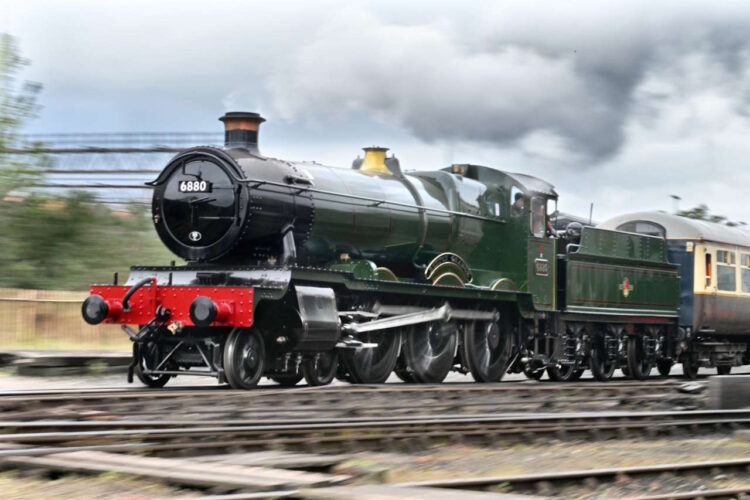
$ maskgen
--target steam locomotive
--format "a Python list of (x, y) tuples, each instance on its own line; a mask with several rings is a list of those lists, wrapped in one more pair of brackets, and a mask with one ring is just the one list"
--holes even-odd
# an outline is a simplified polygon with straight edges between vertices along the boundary
[(177, 154), (153, 182), (152, 219), (159, 237), (172, 252), (186, 261), (184, 266), (132, 267), (126, 284), (94, 285), (81, 310), (87, 323), (122, 323), (134, 343), (129, 382), (134, 374), (146, 385), (159, 388), (176, 375), (208, 375), (239, 389), (253, 388), (264, 375), (283, 385), (294, 385), (304, 378), (309, 385), (326, 385), (336, 377), (355, 383), (382, 383), (393, 373), (408, 383), (440, 383), (452, 370), (471, 374), (477, 382), (496, 382), (509, 370), (537, 379), (546, 371), (552, 380), (575, 380), (588, 368), (599, 380), (608, 380), (618, 367), (638, 379), (647, 377), (655, 364), (663, 374), (675, 363), (694, 355), (680, 322), (678, 266), (669, 262), (665, 237), (574, 225), (556, 235), (551, 224), (558, 197), (552, 185), (537, 178), (477, 165), (457, 164), (441, 170), (403, 172), (399, 160), (384, 148), (371, 147), (346, 170), (309, 162), (292, 162), (263, 156), (258, 149), (258, 130), (264, 119), (256, 113), (230, 112), (219, 119), (225, 124), (225, 148), (195, 147)]

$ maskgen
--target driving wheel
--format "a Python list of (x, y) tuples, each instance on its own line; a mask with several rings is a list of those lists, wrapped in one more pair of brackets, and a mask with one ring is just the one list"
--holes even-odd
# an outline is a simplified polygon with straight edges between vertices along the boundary
[(349, 381), (353, 383), (366, 384), (377, 384), (384, 383), (388, 378), (396, 365), (399, 353), (401, 341), (401, 335), (398, 328), (364, 333), (358, 338), (365, 343), (376, 343), (377, 347), (366, 347), (358, 350), (348, 349), (342, 355), (347, 371)]
[(421, 383), (441, 383), (453, 367), (458, 339), (458, 330), (455, 322), (448, 321), (446, 322), (432, 322), (415, 325), (411, 332), (406, 335), (403, 346), (404, 358), (411, 374), (415, 381)]
[(316, 353), (311, 357), (303, 360), (301, 367), (303, 375), (307, 383), (311, 386), (320, 386), (330, 384), (336, 375), (338, 367), (338, 353), (334, 351)]
[(499, 324), (491, 320), (483, 322), (469, 322), (464, 326), (463, 357), (473, 377), (476, 382), (499, 382), (505, 374), (510, 357), (512, 347), (511, 338), (507, 331), (502, 331)]

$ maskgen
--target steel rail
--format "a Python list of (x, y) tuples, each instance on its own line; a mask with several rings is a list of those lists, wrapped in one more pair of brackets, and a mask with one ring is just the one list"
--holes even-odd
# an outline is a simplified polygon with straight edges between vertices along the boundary
[[(50, 419), (40, 423), (44, 425), (72, 427), (143, 427), (200, 426), (218, 430), (242, 427), (253, 429), (273, 430), (277, 426), (298, 429), (311, 429), (315, 426), (329, 426), (333, 428), (351, 426), (383, 426), (396, 424), (471, 423), (548, 423), (552, 424), (563, 423), (638, 421), (657, 422), (661, 419), (671, 419), (675, 421), (718, 420), (724, 422), (733, 422), (743, 420), (750, 420), (750, 408), (729, 410), (658, 411), (627, 412), (623, 411), (597, 412), (565, 412), (561, 413), (531, 412), (524, 413), (510, 412), (467, 415), (457, 414), (437, 415), (385, 416), (374, 418), (348, 418), (320, 418), (306, 419), (303, 423), (295, 419), (248, 419), (222, 420), (221, 425), (201, 420), (193, 421), (161, 419), (157, 421), (147, 420), (131, 420), (115, 421), (109, 420), (93, 421)], [(18, 428), (39, 426), (38, 422), (0, 420), (0, 428), (7, 427)]]
[[(486, 437), (510, 437), (551, 434), (563, 437), (575, 434), (595, 435), (612, 431), (640, 430), (652, 433), (659, 429), (688, 428), (692, 431), (707, 427), (711, 430), (727, 426), (733, 429), (750, 426), (750, 411), (728, 411), (666, 412), (632, 412), (544, 414), (507, 414), (464, 416), (429, 416), (338, 419), (313, 419), (303, 422), (291, 420), (222, 422), (223, 425), (210, 425), (214, 422), (200, 422), (186, 423), (181, 421), (109, 422), (52, 421), (45, 422), (58, 429), (71, 429), (60, 432), (13, 432), (0, 435), (0, 442), (45, 443), (110, 439), (144, 438), (170, 439), (204, 437), (223, 435), (272, 438), (312, 436), (319, 441), (329, 439), (351, 441), (392, 438), (396, 430), (410, 437), (434, 437), (479, 435)], [(1, 427), (15, 429), (31, 428), (26, 422), (6, 422)]]
[[(213, 404), (251, 403), (253, 412), (264, 411), (264, 406), (273, 406), (267, 409), (272, 412), (302, 410), (310, 412), (315, 411), (332, 411), (351, 410), (366, 411), (380, 408), (374, 404), (384, 401), (387, 394), (380, 394), (369, 398), (365, 395), (352, 396), (348, 398), (334, 396), (327, 398), (323, 395), (317, 398), (285, 398), (282, 394), (279, 398), (271, 397), (232, 401), (227, 398), (204, 396), (192, 396), (165, 398), (146, 400), (142, 398), (119, 398), (108, 401), (101, 398), (87, 398), (83, 400), (66, 401), (62, 399), (33, 401), (29, 400), (8, 400), (0, 403), (0, 411), (6, 413), (21, 411), (24, 405), (28, 405), (37, 410), (59, 403), (64, 405), (54, 407), (61, 410), (95, 408), (101, 411), (115, 411), (121, 408), (128, 410), (137, 409), (141, 413), (149, 413), (146, 403), (155, 403), (157, 409), (165, 405), (184, 405), (189, 407), (194, 403), (199, 406), (206, 407), (206, 412), (213, 413), (218, 410), (209, 408)], [(399, 403), (397, 408), (389, 408), (388, 412), (414, 408), (439, 408), (457, 406), (488, 406), (522, 404), (539, 404), (557, 406), (572, 403), (592, 403), (612, 402), (620, 404), (629, 404), (635, 402), (677, 402), (695, 399), (689, 395), (660, 391), (654, 391), (636, 394), (615, 391), (611, 393), (569, 394), (531, 394), (525, 395), (516, 393), (504, 394), (481, 393), (469, 394), (462, 398), (447, 397), (442, 399), (437, 395), (426, 394), (422, 397), (408, 393), (403, 393), (403, 401), (392, 394), (388, 401)], [(241, 411), (242, 407), (230, 407), (237, 411)], [(332, 409), (330, 403), (340, 405)], [(383, 395), (384, 399), (372, 399)]]
[[(398, 487), (426, 487), (456, 489), (484, 490), (502, 485), (511, 487), (513, 491), (519, 490), (523, 491), (540, 483), (548, 483), (554, 486), (559, 483), (581, 482), (588, 479), (603, 479), (612, 480), (619, 476), (626, 476), (630, 477), (654, 475), (663, 473), (684, 474), (705, 471), (732, 469), (742, 469), (743, 475), (750, 464), (750, 458), (724, 460), (657, 464), (653, 465), (574, 470), (526, 474), (422, 481), (398, 483)], [(696, 498), (695, 492), (682, 493), (688, 496), (679, 497), (680, 493), (672, 493), (629, 498), (657, 499), (676, 498)], [(750, 485), (739, 490), (743, 491), (750, 491)], [(730, 490), (713, 490), (725, 493)]]
[(713, 498), (734, 499), (746, 494), (750, 493), (750, 486), (734, 487), (722, 489), (716, 489), (696, 490), (663, 494), (657, 494), (638, 496), (630, 496), (628, 500), (693, 500)]
[(684, 381), (656, 378), (640, 382), (635, 382), (630, 380), (605, 382), (591, 381), (580, 381), (576, 384), (552, 382), (515, 381), (484, 384), (457, 382), (437, 384), (421, 384), (407, 385), (398, 383), (386, 384), (329, 385), (318, 387), (305, 386), (286, 388), (275, 386), (261, 386), (249, 391), (240, 391), (219, 386), (187, 387), (177, 387), (158, 389), (120, 387), (106, 388), (64, 388), (52, 390), (34, 390), (0, 391), (0, 402), (7, 398), (19, 397), (64, 399), (77, 398), (120, 397), (152, 397), (157, 398), (189, 395), (194, 396), (214, 395), (255, 398), (275, 393), (287, 396), (304, 393), (317, 397), (322, 393), (340, 393), (349, 396), (355, 393), (411, 392), (421, 394), (428, 392), (497, 392), (501, 391), (584, 392), (589, 394), (592, 389), (614, 390), (629, 389), (636, 391), (649, 388), (678, 388)]

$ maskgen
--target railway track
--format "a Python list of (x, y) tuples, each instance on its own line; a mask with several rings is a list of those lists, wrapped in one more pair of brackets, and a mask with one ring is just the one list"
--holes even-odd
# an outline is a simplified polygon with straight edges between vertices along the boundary
[[(591, 469), (489, 477), (452, 479), (401, 483), (400, 487), (422, 487), (447, 488), (456, 490), (499, 491), (526, 494), (536, 494), (546, 497), (565, 498), (570, 496), (599, 495), (608, 496), (606, 491), (597, 491), (600, 487), (614, 484), (620, 479), (625, 478), (630, 482), (665, 478), (694, 476), (696, 479), (718, 477), (725, 482), (729, 475), (745, 478), (750, 466), (750, 459), (696, 462), (686, 463), (669, 463), (653, 465)], [(692, 489), (688, 487), (675, 491), (641, 494), (627, 494), (629, 500), (654, 500), (716, 498), (736, 498), (740, 495), (750, 493), (750, 481), (745, 481), (745, 486), (737, 485), (720, 488), (712, 488)]]
[(397, 415), (461, 413), (470, 414), (504, 411), (551, 411), (612, 409), (635, 410), (697, 409), (703, 407), (703, 396), (699, 394), (685, 394), (678, 391), (682, 384), (671, 380), (641, 383), (633, 382), (569, 384), (529, 383), (422, 385), (334, 386), (281, 389), (276, 387), (245, 392), (222, 389), (112, 390), (0, 392), (0, 420), (33, 420), (53, 418), (82, 419), (163, 419), (165, 414), (173, 418), (204, 419), (251, 418), (372, 417), (384, 414)]
[[(215, 483), (231, 492), (261, 487), (272, 489), (257, 494), (262, 497), (284, 491), (284, 496), (297, 497), (296, 484), (328, 484), (345, 481), (342, 477), (306, 475), (289, 478), (278, 472), (266, 478), (272, 471), (234, 470), (231, 457), (271, 450), (308, 450), (317, 454), (340, 450), (388, 449), (392, 445), (402, 450), (445, 442), (469, 442), (475, 439), (485, 445), (497, 442), (574, 438), (593, 439), (653, 435), (712, 433), (750, 427), (750, 410), (726, 411), (573, 413), (543, 414), (448, 415), (437, 417), (382, 417), (378, 419), (320, 419), (309, 421), (230, 421), (214, 426), (212, 422), (163, 420), (158, 422), (118, 421), (2, 422), (0, 429), (0, 463), (3, 467), (18, 466), (98, 473), (108, 469), (131, 474), (140, 474), (174, 483), (203, 487)], [(738, 460), (669, 464), (435, 481), (401, 484), (405, 488), (449, 488), (459, 490), (509, 491), (564, 498), (617, 483), (622, 478), (642, 482), (649, 478), (697, 476), (708, 478), (722, 474), (746, 477), (750, 459)], [(750, 488), (733, 484), (727, 488), (699, 489), (651, 493), (643, 499), (684, 498), (732, 498)], [(226, 466), (201, 468), (212, 457), (221, 456)]]
[[(0, 442), (32, 446), (44, 451), (46, 447), (91, 449), (148, 450), (155, 452), (221, 451), (228, 449), (258, 450), (282, 448), (322, 451), (337, 451), (344, 449), (388, 450), (402, 448), (411, 444), (426, 445), (444, 442), (527, 442), (535, 439), (570, 438), (600, 439), (651, 436), (686, 433), (690, 435), (724, 432), (750, 428), (750, 410), (727, 410), (723, 411), (662, 412), (610, 412), (585, 413), (457, 415), (365, 418), (292, 420), (238, 420), (222, 421), (220, 425), (205, 421), (186, 422), (181, 420), (143, 421), (100, 421), (94, 422), (72, 421), (22, 422), (7, 421), (0, 423)], [(14, 450), (0, 450), (0, 456), (15, 454)]]
[[(0, 463), (2, 467), (25, 467), (95, 473), (109, 467), (125, 473), (141, 470), (155, 478), (199, 488), (216, 482), (228, 492), (253, 491), (260, 497), (284, 496), (295, 498), (306, 484), (336, 484), (335, 478), (310, 475), (286, 482), (284, 477), (246, 479), (249, 472), (229, 473), (236, 464), (227, 463), (225, 474), (200, 473), (202, 456), (235, 456), (283, 450), (295, 453), (339, 453), (343, 450), (400, 451), (422, 449), (435, 444), (456, 443), (488, 445), (520, 442), (574, 439), (596, 440), (651, 436), (690, 436), (731, 432), (738, 429), (750, 429), (750, 410), (708, 411), (606, 411), (601, 408), (640, 408), (646, 401), (680, 401), (680, 405), (700, 406), (700, 396), (679, 393), (680, 382), (668, 381), (567, 384), (509, 383), (489, 385), (459, 384), (428, 386), (407, 385), (302, 387), (290, 389), (270, 388), (247, 392), (219, 389), (112, 390), (0, 392)], [(668, 473), (657, 468), (671, 467), (671, 474), (735, 473), (748, 470), (750, 460), (728, 462), (657, 466), (459, 480), (408, 485), (404, 488), (434, 487), (473, 490), (530, 492), (547, 496), (564, 487), (568, 492), (616, 481), (620, 477), (646, 477)], [(730, 488), (703, 489), (695, 496), (688, 490), (662, 497), (655, 494), (646, 498), (730, 498), (746, 491), (735, 485)], [(549, 411), (555, 408), (579, 407), (585, 401), (597, 403), (597, 411)], [(148, 460), (186, 461), (195, 473), (186, 475), (179, 465), (162, 465)], [(258, 490), (251, 488), (252, 481), (267, 485)], [(332, 406), (338, 409), (329, 413), (321, 410)]]

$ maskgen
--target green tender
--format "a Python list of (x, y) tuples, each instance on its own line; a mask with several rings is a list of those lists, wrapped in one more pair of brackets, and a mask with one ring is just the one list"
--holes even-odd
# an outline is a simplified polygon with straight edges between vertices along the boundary
[(564, 310), (568, 312), (613, 315), (644, 315), (668, 317), (676, 317), (679, 302), (677, 265), (668, 263), (665, 240), (655, 237), (590, 228), (585, 228), (582, 235), (580, 248), (566, 257), (565, 302)]

